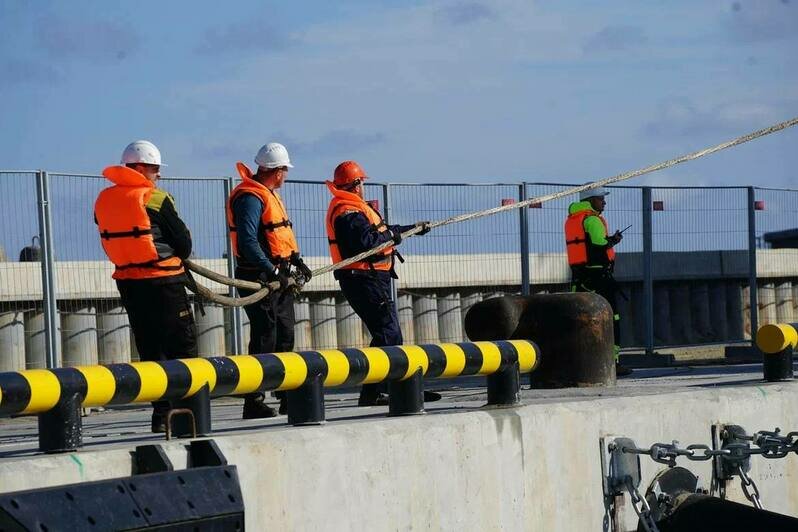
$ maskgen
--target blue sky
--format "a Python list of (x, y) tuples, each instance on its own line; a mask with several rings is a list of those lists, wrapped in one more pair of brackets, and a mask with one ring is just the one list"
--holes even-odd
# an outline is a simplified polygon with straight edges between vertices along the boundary
[[(137, 138), (148, 138), (161, 147), (170, 175), (230, 175), (236, 160), (250, 161), (259, 146), (271, 140), (285, 143), (294, 158), (293, 178), (326, 179), (339, 161), (354, 157), (379, 181), (424, 182), (550, 181), (577, 182), (597, 179), (656, 162), (798, 115), (798, 0), (717, 1), (537, 2), (519, 0), (406, 2), (324, 1), (300, 2), (212, 1), (60, 2), (0, 0), (0, 168), (96, 173), (117, 160), (124, 145)], [(796, 186), (798, 128), (629, 184)]]

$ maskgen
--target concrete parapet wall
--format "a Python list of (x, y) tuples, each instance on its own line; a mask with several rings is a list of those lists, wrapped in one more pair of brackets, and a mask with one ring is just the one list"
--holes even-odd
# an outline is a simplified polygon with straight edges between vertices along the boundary
[[(414, 288), (447, 288), (521, 285), (519, 254), (497, 254), (453, 255), (413, 255), (405, 264), (397, 264), (399, 289)], [(733, 251), (656, 252), (652, 255), (654, 280), (675, 280), (748, 279), (748, 261), (747, 250)], [(113, 269), (108, 261), (58, 261), (56, 265), (56, 282), (59, 299), (97, 299), (118, 297), (116, 286), (111, 276)], [(3, 289), (0, 293), (0, 301), (21, 301), (42, 299), (40, 263), (0, 262), (0, 277)], [(798, 249), (759, 249), (757, 253), (757, 272), (760, 279), (798, 277)], [(571, 276), (564, 253), (530, 253), (530, 283), (540, 285), (567, 283)], [(620, 253), (617, 259), (616, 276), (620, 282), (642, 281), (642, 253)], [(338, 286), (330, 273), (314, 278), (305, 289), (307, 293), (338, 291)], [(219, 273), (226, 273), (226, 259), (197, 259), (198, 263)], [(329, 264), (329, 257), (307, 257), (306, 261), (313, 270)], [(227, 293), (227, 288), (203, 279), (203, 285), (219, 293)], [(441, 264), (466, 266), (445, 268), (445, 274), (441, 274)], [(498, 263), (509, 267), (497, 267)]]
[[(747, 431), (798, 428), (798, 383), (735, 387), (651, 395), (656, 390), (639, 390), (642, 395), (528, 405), (516, 408), (472, 411), (400, 418), (370, 418), (354, 422), (333, 422), (323, 426), (279, 429), (214, 438), (230, 463), (237, 465), (246, 507), (246, 525), (249, 530), (454, 530), (543, 530), (552, 531), (601, 530), (604, 512), (598, 438), (609, 434), (633, 438), (641, 448), (656, 442), (710, 443), (710, 426), (716, 422), (741, 424)], [(130, 449), (121, 447), (110, 450), (3, 460), (0, 464), (0, 493), (131, 475)], [(798, 516), (798, 457), (792, 455), (775, 461), (753, 456), (750, 475), (759, 487), (765, 509)], [(187, 466), (184, 442), (161, 442), (178, 470)], [(699, 476), (704, 488), (710, 485), (710, 462), (678, 461)], [(664, 466), (643, 456), (641, 492)], [(625, 530), (636, 528), (636, 517), (628, 502), (621, 510)], [(736, 481), (728, 486), (728, 498), (746, 503)]]

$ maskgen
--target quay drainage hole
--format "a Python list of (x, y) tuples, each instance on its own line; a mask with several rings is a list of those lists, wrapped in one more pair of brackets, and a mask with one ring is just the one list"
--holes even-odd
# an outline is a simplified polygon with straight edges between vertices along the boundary
[(195, 505), (189, 500), (186, 500), (187, 504), (190, 509), (195, 509)]
[(146, 513), (149, 517), (150, 516), (152, 515), (152, 511), (149, 508), (145, 507), (144, 509), (145, 515)]
[(88, 521), (92, 526), (96, 525), (96, 521), (95, 520), (92, 516), (88, 516)]
[(177, 476), (178, 480), (181, 485), (185, 485), (186, 482), (185, 481), (182, 476)]
[(117, 485), (117, 489), (119, 493), (124, 494), (124, 489), (122, 485)]
[(74, 497), (71, 493), (67, 492), (65, 492), (65, 495), (68, 500), (73, 501), (74, 501)]
[(141, 515), (139, 511), (134, 509), (133, 512), (134, 516), (138, 518), (142, 516)]
[(131, 490), (132, 491), (136, 492), (136, 488), (134, 484), (130, 483), (129, 486)]
[(236, 501), (232, 494), (228, 494), (228, 499), (229, 499), (231, 503), (235, 503)]
[(14, 509), (19, 509), (19, 504), (15, 499), (11, 499), (10, 503)]
[(49, 531), (48, 527), (44, 524), (40, 523), (39, 526), (40, 531), (43, 532), (49, 532)]
[(227, 470), (225, 470), (223, 474), (229, 478), (231, 478), (231, 473)]

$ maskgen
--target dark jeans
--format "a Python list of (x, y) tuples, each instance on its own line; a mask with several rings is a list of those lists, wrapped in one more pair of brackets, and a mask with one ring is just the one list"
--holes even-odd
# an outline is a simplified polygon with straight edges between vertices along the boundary
[(619, 355), (620, 333), (620, 317), (617, 304), (618, 291), (617, 284), (609, 273), (599, 269), (593, 270), (587, 269), (582, 271), (572, 272), (572, 283), (571, 288), (573, 292), (592, 292), (598, 294), (608, 301), (613, 313), (614, 352), (616, 363)]
[[(248, 354), (261, 354), (279, 352), (291, 352), (294, 347), (294, 327), (295, 323), (294, 300), (294, 293), (290, 289), (268, 296), (253, 304), (245, 306), (244, 309), (250, 321), (250, 338), (248, 346)], [(260, 272), (255, 270), (236, 268), (235, 278), (256, 282)], [(238, 289), (239, 296), (245, 297), (254, 292), (243, 289)], [(244, 396), (246, 400), (254, 400), (260, 396), (256, 393)], [(275, 397), (282, 400), (285, 396), (283, 392), (275, 392)]]
[[(183, 283), (179, 282), (164, 283), (162, 278), (155, 280), (118, 280), (117, 285), (123, 305), (126, 309), (140, 359), (144, 361), (161, 361), (182, 358), (198, 357), (197, 342), (197, 330)], [(162, 413), (170, 408), (169, 401), (154, 401), (153, 406), (156, 413)]]
[[(362, 319), (372, 336), (371, 347), (401, 345), (403, 341), (395, 303), (391, 297), (391, 275), (374, 272), (353, 272), (340, 269), (336, 276), (345, 297), (357, 315)], [(375, 396), (386, 387), (382, 384), (366, 384), (362, 386), (361, 396)]]
[[(253, 304), (245, 306), (244, 309), (250, 321), (250, 340), (248, 346), (249, 354), (260, 354), (292, 351), (294, 346), (294, 326), (295, 322), (294, 305), (294, 294), (290, 289), (268, 296)], [(258, 271), (237, 268), (235, 274), (236, 278), (255, 282), (258, 278)], [(244, 289), (237, 289), (242, 298), (250, 295), (254, 292)]]

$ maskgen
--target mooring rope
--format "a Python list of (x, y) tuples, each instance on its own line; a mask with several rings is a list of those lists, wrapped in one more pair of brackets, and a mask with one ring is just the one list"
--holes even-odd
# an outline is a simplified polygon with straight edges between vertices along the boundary
[[(718, 152), (785, 129), (798, 124), (798, 116), (791, 119), (720, 144), (639, 169), (620, 174), (600, 180), (573, 187), (554, 193), (544, 195), (511, 204), (455, 216), (442, 220), (430, 222), (428, 225), (430, 229), (472, 220), (557, 199), (584, 191), (623, 181), (646, 174), (654, 172)], [(240, 286), (244, 288), (259, 289), (257, 293), (244, 298), (233, 298), (216, 294), (197, 285), (200, 295), (218, 303), (234, 306), (239, 306), (259, 300), (280, 287), (277, 282), (263, 288), (259, 283), (247, 283), (251, 286)], [(387, 242), (337, 263), (325, 266), (312, 272), (314, 277), (334, 271), (374, 255), (395, 244)], [(211, 279), (226, 285), (236, 286), (243, 281), (231, 279), (201, 267), (190, 261), (184, 261), (191, 270), (201, 275), (206, 276), (202, 271), (214, 273)], [(402, 240), (415, 235), (421, 231), (422, 227), (418, 225), (401, 234)], [(230, 301), (241, 301), (245, 299), (250, 302), (244, 303), (234, 303)], [(256, 295), (260, 297), (251, 301)], [(257, 288), (250, 287), (257, 284)]]

